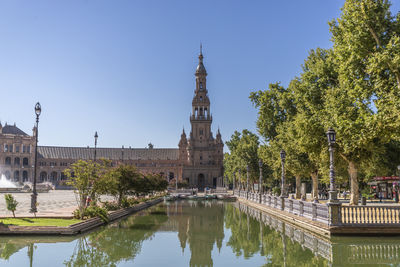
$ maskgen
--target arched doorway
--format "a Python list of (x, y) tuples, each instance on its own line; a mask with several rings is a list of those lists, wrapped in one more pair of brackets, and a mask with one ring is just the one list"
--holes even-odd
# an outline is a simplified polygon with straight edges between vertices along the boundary
[(39, 182), (42, 182), (40, 183), (47, 181), (47, 173), (43, 171), (43, 172), (40, 173), (40, 177)]
[(198, 175), (197, 183), (197, 187), (199, 191), (203, 191), (205, 186), (205, 180), (204, 173), (203, 175), (202, 173)]
[(57, 172), (53, 171), (50, 176), (51, 180), (51, 181), (54, 185), (57, 181)]
[(14, 182), (19, 182), (20, 177), (20, 173), (17, 169), (15, 172), (14, 170)]
[(27, 182), (28, 180), (28, 172), (27, 171), (23, 171), (22, 178), (23, 178), (23, 182)]

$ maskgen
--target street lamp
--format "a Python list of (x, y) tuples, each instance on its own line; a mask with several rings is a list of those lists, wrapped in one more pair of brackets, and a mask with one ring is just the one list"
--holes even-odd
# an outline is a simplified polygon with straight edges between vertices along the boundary
[(31, 195), (31, 208), (30, 212), (36, 214), (37, 210), (37, 194), (36, 187), (37, 167), (37, 155), (38, 133), (38, 129), (39, 117), (41, 113), (41, 106), (39, 102), (37, 102), (35, 106), (36, 121), (35, 144), (35, 149), (34, 168), (34, 174), (33, 187), (33, 191)]
[(247, 165), (247, 169), (245, 170), (247, 170), (247, 174), (246, 187), (247, 192), (249, 192), (249, 165)]
[(242, 189), (242, 182), (241, 171), (239, 168), (238, 172), (239, 178), (239, 191), (243, 190)]
[[(398, 191), (399, 185), (397, 182), (397, 185), (395, 187), (395, 202), (398, 203), (399, 201), (399, 193)], [(400, 177), (400, 165), (398, 165), (397, 168), (399, 172), (399, 179)]]
[(263, 163), (261, 159), (259, 161), (259, 169), (260, 173), (259, 178), (259, 203), (262, 203), (262, 192), (263, 194), (262, 189), (262, 165)]
[(98, 135), (96, 130), (94, 137), (95, 139), (95, 143), (94, 158), (94, 162), (96, 162), (96, 156), (97, 152), (96, 154), (97, 150), (96, 152), (97, 148), (97, 143)]
[(336, 203), (338, 202), (335, 181), (334, 162), (333, 154), (334, 150), (333, 144), (334, 145), (336, 141), (336, 135), (335, 131), (331, 128), (326, 132), (328, 140), (330, 157), (330, 185), (329, 198), (328, 202), (332, 203)]
[(281, 197), (286, 197), (285, 186), (285, 171), (284, 167), (286, 155), (286, 152), (282, 149), (280, 153), (282, 169), (281, 182)]
[(233, 185), (232, 186), (233, 194), (235, 194), (234, 190), (235, 192), (235, 173), (233, 173)]

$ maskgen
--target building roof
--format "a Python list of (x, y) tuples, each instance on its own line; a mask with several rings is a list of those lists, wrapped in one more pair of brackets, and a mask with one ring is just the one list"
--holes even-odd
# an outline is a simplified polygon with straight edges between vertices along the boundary
[[(125, 160), (178, 160), (179, 156), (179, 150), (176, 148), (149, 149), (127, 148), (96, 148), (96, 156), (99, 160), (101, 158), (115, 160), (121, 160), (122, 158)], [(38, 152), (40, 158), (52, 159), (71, 159), (76, 160), (80, 159), (85, 160), (94, 159), (94, 148), (80, 147), (66, 147), (44, 146), (38, 146)], [(123, 150), (123, 156), (121, 155)]]
[(2, 129), (2, 133), (5, 134), (10, 134), (17, 135), (28, 136), (28, 134), (27, 134), (17, 127), (15, 126), (17, 125), (8, 125), (6, 124)]

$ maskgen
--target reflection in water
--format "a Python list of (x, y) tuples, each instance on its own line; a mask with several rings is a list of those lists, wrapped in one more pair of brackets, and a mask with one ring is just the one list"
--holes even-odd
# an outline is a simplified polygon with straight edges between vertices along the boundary
[(191, 253), (190, 266), (213, 266), (213, 262), (211, 254), (215, 243), (217, 247), (219, 251), (222, 246), (222, 241), (224, 237), (224, 202), (212, 202), (208, 201), (204, 202), (194, 201), (189, 201), (182, 205), (183, 202), (174, 202), (167, 206), (167, 212), (169, 220), (162, 228), (162, 230), (178, 232), (178, 236), (181, 244), (182, 251), (184, 251), (187, 243), (189, 245)]
[[(167, 246), (175, 246), (178, 239), (178, 250), (190, 253), (189, 266), (235, 265), (242, 266), (353, 266), (361, 264), (369, 264), (375, 266), (397, 265), (400, 259), (400, 241), (396, 238), (363, 238), (339, 237), (328, 239), (297, 228), (274, 217), (240, 203), (227, 203), (216, 201), (177, 201), (158, 205), (91, 233), (77, 237), (0, 237), (0, 259), (0, 264), (15, 263), (18, 259), (17, 255), (25, 257), (31, 266), (43, 266), (43, 244), (50, 243), (44, 248), (57, 250), (64, 245), (72, 249), (61, 254), (65, 256), (59, 263), (54, 260), (54, 266), (117, 266), (126, 262), (133, 266), (139, 255), (150, 255), (154, 258), (154, 252), (163, 250)], [(176, 233), (175, 240), (168, 239), (161, 241), (155, 237), (162, 232)], [(166, 261), (163, 266), (178, 266)], [(186, 266), (188, 262), (178, 262), (180, 266)], [(145, 253), (145, 249), (150, 249), (151, 253)], [(144, 242), (149, 245), (143, 246)]]

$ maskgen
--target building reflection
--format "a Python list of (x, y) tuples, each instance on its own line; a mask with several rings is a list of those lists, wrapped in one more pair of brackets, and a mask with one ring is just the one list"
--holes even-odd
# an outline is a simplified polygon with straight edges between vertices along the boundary
[(194, 267), (200, 266), (204, 267), (209, 266), (213, 266), (212, 251), (215, 244), (219, 251), (222, 247), (222, 243), (224, 236), (224, 203), (216, 201), (189, 201), (185, 202), (175, 202), (167, 205), (167, 214), (170, 220), (160, 228), (160, 230), (169, 231), (177, 231), (182, 250), (183, 253), (188, 245), (191, 253), (190, 266)]

